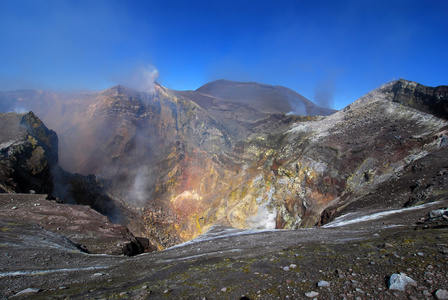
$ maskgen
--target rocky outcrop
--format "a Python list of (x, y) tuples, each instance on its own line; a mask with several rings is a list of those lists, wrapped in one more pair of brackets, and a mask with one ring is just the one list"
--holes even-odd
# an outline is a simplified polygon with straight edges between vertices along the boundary
[(45, 153), (46, 158), (51, 167), (57, 166), (58, 162), (58, 138), (56, 132), (47, 128), (43, 123), (32, 111), (23, 115), (20, 125), (24, 126), (27, 130), (30, 136), (36, 140), (37, 146), (41, 147)]
[(0, 191), (5, 192), (27, 192), (34, 191), (38, 193), (52, 193), (53, 189), (53, 176), (51, 170), (57, 163), (57, 137), (54, 131), (49, 130), (32, 112), (25, 114), (18, 114), (12, 113), (0, 114), (0, 166), (1, 170), (0, 175)]
[(54, 180), (54, 189), (53, 194), (65, 203), (83, 205), (87, 205), (94, 209), (98, 212), (110, 218), (113, 222), (118, 223), (121, 221), (121, 215), (119, 206), (105, 191), (103, 183), (94, 175), (89, 175), (85, 176), (80, 174), (72, 174), (59, 167), (53, 168)]
[(444, 119), (448, 119), (448, 86), (441, 86), (434, 88), (422, 85), (414, 82), (403, 80), (399, 80), (394, 82), (390, 89), (393, 91), (393, 101), (409, 107), (414, 108), (423, 112), (431, 114)]

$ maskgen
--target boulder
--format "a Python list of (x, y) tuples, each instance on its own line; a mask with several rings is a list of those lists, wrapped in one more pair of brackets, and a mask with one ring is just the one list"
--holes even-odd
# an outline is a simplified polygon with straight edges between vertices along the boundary
[(403, 273), (398, 274), (394, 273), (395, 274), (392, 274), (389, 280), (389, 284), (388, 289), (393, 290), (405, 291), (407, 286), (410, 285), (415, 287), (417, 284), (413, 279), (407, 276)]

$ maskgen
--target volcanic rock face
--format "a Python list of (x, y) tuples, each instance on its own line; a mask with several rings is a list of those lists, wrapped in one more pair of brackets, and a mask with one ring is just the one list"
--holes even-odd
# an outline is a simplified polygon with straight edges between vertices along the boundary
[(393, 84), (392, 90), (393, 96), (393, 101), (419, 110), (428, 113), (432, 114), (440, 118), (448, 119), (448, 108), (447, 104), (448, 86), (441, 86), (434, 88), (421, 85), (414, 82), (399, 80)]
[(48, 130), (38, 118), (32, 112), (22, 115), (13, 113), (3, 114), (0, 115), (0, 166), (1, 170), (0, 177), (0, 192), (28, 192), (32, 190), (39, 193), (51, 193), (53, 190), (53, 180), (51, 170), (57, 163), (57, 137), (54, 131)]
[[(345, 211), (355, 210), (360, 207), (402, 207), (440, 199), (447, 195), (446, 171), (448, 164), (446, 152), (446, 123), (447, 87), (432, 88), (401, 80), (387, 84), (363, 97), (343, 110), (328, 116), (304, 116), (285, 115), (301, 99), (307, 113), (313, 115), (316, 108), (287, 89), (256, 84), (221, 81), (211, 83), (193, 92), (172, 91), (157, 85), (153, 94), (141, 93), (119, 86), (97, 93), (79, 95), (67, 100), (60, 112), (65, 121), (52, 123), (61, 136), (61, 163), (73, 171), (97, 174), (102, 180), (101, 186), (122, 214), (122, 220), (134, 233), (147, 236), (161, 248), (194, 238), (216, 224), (242, 228), (277, 228), (294, 229), (322, 224)], [(319, 111), (326, 115), (333, 111)]]

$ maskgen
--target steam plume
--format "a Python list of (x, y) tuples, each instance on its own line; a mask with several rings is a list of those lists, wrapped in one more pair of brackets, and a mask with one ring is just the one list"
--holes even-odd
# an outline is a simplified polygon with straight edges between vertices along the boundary
[(335, 82), (333, 78), (331, 77), (327, 77), (316, 84), (314, 93), (315, 95), (315, 103), (320, 106), (327, 108), (332, 108), (334, 103)]
[(133, 183), (132, 188), (130, 192), (130, 199), (128, 199), (131, 203), (137, 206), (141, 206), (145, 204), (150, 196), (151, 192), (150, 188), (152, 184), (150, 184), (153, 180), (150, 168), (149, 166), (141, 166), (138, 170)]
[(139, 91), (151, 93), (155, 93), (155, 84), (156, 80), (159, 76), (159, 72), (152, 63), (147, 65), (141, 65), (135, 68), (128, 77), (124, 79), (121, 83), (128, 87)]

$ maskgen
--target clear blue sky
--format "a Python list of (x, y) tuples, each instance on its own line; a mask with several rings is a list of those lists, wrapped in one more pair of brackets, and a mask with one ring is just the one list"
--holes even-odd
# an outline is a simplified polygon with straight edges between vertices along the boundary
[(101, 90), (120, 83), (128, 83), (142, 67), (153, 65), (159, 70), (158, 82), (169, 88), (181, 90), (195, 89), (209, 81), (222, 78), (241, 81), (252, 81), (289, 87), (315, 102), (324, 103), (337, 109), (342, 108), (367, 92), (391, 80), (403, 78), (431, 86), (448, 85), (448, 0), (379, 0), (373, 1), (355, 0), (349, 1), (279, 0), (263, 1), (227, 0), (223, 1), (165, 0), (150, 1), (78, 0), (74, 1), (56, 0), (0, 0), (0, 91), (25, 88), (55, 90)]

